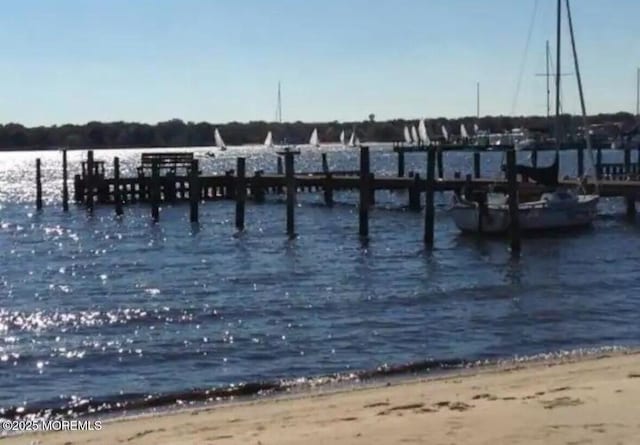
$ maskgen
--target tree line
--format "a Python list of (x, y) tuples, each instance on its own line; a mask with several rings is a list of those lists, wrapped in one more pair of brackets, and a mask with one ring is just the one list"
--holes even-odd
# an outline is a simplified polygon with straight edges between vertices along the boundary
[[(164, 147), (213, 146), (214, 129), (218, 128), (227, 145), (261, 144), (270, 130), (275, 143), (303, 144), (307, 142), (312, 131), (317, 128), (320, 142), (338, 142), (341, 131), (345, 132), (347, 140), (354, 130), (361, 142), (391, 142), (403, 140), (404, 127), (418, 124), (417, 120), (397, 119), (377, 122), (374, 115), (370, 115), (368, 120), (356, 122), (325, 122), (309, 123), (300, 121), (283, 123), (259, 121), (213, 124), (206, 122), (187, 122), (177, 119), (151, 124), (128, 122), (92, 122), (82, 125), (72, 125), (27, 127), (14, 123), (0, 125), (0, 149), (116, 148), (125, 147)], [(445, 126), (451, 135), (459, 134), (460, 124), (464, 124), (471, 134), (475, 123), (483, 130), (500, 133), (517, 128), (527, 128), (553, 134), (553, 120), (542, 116), (486, 116), (481, 118), (467, 117), (454, 119), (440, 118), (427, 119), (426, 124), (430, 137), (436, 137), (441, 134), (441, 126)], [(588, 121), (593, 124), (617, 123), (625, 126), (634, 125), (636, 117), (629, 113), (621, 113), (593, 115)], [(569, 132), (578, 128), (583, 120), (580, 116), (562, 115), (561, 126)]]

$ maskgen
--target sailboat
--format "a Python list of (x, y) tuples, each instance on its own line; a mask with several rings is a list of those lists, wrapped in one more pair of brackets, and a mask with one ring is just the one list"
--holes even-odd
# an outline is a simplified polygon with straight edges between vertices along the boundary
[(273, 132), (269, 131), (265, 139), (264, 144), (265, 148), (273, 148), (274, 146), (273, 142), (272, 133)]
[[(356, 145), (356, 137), (355, 130), (353, 130), (351, 134), (350, 139), (348, 145), (350, 147), (355, 147)], [(359, 145), (359, 140), (357, 142)]]
[(414, 143), (418, 143), (419, 139), (419, 138), (416, 127), (412, 125), (411, 130), (411, 137)]
[(465, 141), (467, 141), (469, 139), (469, 135), (464, 124), (465, 123), (461, 123), (460, 128), (460, 132), (461, 138)]
[(341, 146), (345, 146), (345, 133), (343, 129), (340, 134), (340, 138), (339, 138)]
[[(560, 73), (561, 0), (558, 0), (557, 34), (556, 93), (556, 158), (551, 166), (538, 168), (521, 165), (516, 166), (517, 173), (551, 189), (552, 191), (542, 193), (538, 199), (519, 203), (518, 208), (520, 226), (523, 231), (569, 228), (584, 226), (591, 224), (597, 215), (598, 194), (582, 194), (577, 190), (558, 186), (559, 143), (560, 89)], [(505, 194), (491, 201), (486, 194), (479, 201), (472, 201), (454, 194), (454, 204), (449, 211), (457, 227), (463, 231), (481, 233), (505, 233), (510, 225), (508, 198)], [(572, 42), (573, 53), (584, 124), (584, 128), (588, 128), (586, 114), (586, 110), (575, 46), (569, 0), (566, 0), (567, 12)], [(589, 132), (585, 131), (587, 147), (593, 165), (593, 156)]]
[(219, 128), (216, 128), (214, 134), (214, 140), (215, 146), (219, 148), (222, 152), (226, 150), (226, 146), (222, 138), (218, 129)]
[(316, 147), (320, 147), (320, 143), (319, 142), (317, 128), (314, 128), (314, 129), (310, 137), (309, 144), (310, 145)]
[(441, 127), (442, 135), (445, 142), (446, 144), (449, 140), (449, 136), (448, 131), (445, 125), (443, 124)]
[(403, 132), (405, 143), (410, 144), (412, 144), (413, 141), (408, 127), (406, 125), (404, 128), (404, 134)]
[(428, 135), (425, 122), (422, 118), (419, 123), (418, 130), (420, 141), (425, 145), (431, 145), (431, 141)]

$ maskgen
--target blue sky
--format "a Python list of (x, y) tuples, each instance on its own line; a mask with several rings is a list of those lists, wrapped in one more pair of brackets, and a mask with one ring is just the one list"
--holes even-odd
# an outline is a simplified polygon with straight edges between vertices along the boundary
[[(284, 120), (364, 120), (372, 112), (379, 119), (474, 115), (476, 81), (481, 83), (481, 114), (545, 114), (544, 78), (534, 74), (545, 70), (544, 40), (554, 40), (555, 0), (538, 0), (537, 12), (515, 110), (513, 105), (535, 0), (47, 0), (4, 1), (0, 22), (0, 50), (3, 62), (0, 72), (0, 121), (37, 125), (122, 120), (153, 122), (175, 118), (213, 122), (271, 120), (275, 117), (277, 82), (282, 81)], [(640, 0), (573, 0), (572, 9), (589, 113), (634, 110), (636, 69), (640, 64)], [(579, 112), (574, 77), (565, 77), (564, 102), (566, 111)], [(567, 32), (563, 54), (564, 71), (574, 72)]]

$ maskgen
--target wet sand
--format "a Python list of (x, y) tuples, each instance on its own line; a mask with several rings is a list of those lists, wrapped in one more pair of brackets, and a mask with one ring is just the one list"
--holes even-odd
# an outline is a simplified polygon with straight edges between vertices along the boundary
[(337, 392), (313, 391), (293, 396), (227, 404), (153, 415), (145, 415), (105, 421), (101, 431), (27, 434), (0, 440), (0, 444), (44, 444), (61, 445), (122, 443), (136, 445), (177, 444), (252, 444), (256, 445), (295, 444), (444, 444), (546, 444), (550, 445), (609, 444), (640, 444), (640, 353), (629, 353), (500, 366), (437, 377), (399, 381), (382, 385), (344, 389)]

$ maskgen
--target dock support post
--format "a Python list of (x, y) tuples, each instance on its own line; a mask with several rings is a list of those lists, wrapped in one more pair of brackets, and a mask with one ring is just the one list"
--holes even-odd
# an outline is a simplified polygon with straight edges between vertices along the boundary
[(296, 186), (294, 166), (294, 152), (290, 151), (286, 151), (284, 155), (286, 186), (287, 191), (286, 194), (286, 223), (287, 235), (291, 238), (295, 238), (295, 219)]
[(199, 175), (199, 161), (195, 158), (191, 163), (189, 175), (189, 190), (190, 212), (190, 223), (197, 223), (199, 218), (199, 213), (200, 189), (198, 177)]
[(427, 248), (433, 247), (434, 241), (434, 230), (435, 208), (434, 199), (435, 177), (435, 158), (436, 154), (435, 149), (429, 147), (427, 154), (427, 177), (426, 188), (425, 211), (424, 239), (424, 243)]
[(243, 231), (245, 227), (245, 212), (246, 190), (246, 183), (245, 178), (246, 166), (244, 157), (237, 157), (235, 189), (236, 207), (235, 224), (238, 231)]
[(159, 207), (160, 195), (159, 166), (158, 161), (154, 158), (152, 165), (151, 187), (150, 194), (152, 217), (153, 222), (159, 222)]
[(438, 178), (443, 180), (444, 176), (443, 153), (442, 149), (438, 149), (437, 152), (437, 158)]
[(577, 150), (577, 174), (578, 178), (582, 178), (584, 174), (584, 148), (580, 145)]
[(409, 189), (409, 210), (414, 211), (421, 211), (420, 196), (420, 176), (417, 172), (413, 177), (413, 182)]
[(123, 213), (122, 202), (122, 198), (120, 188), (120, 166), (119, 157), (114, 157), (114, 192), (113, 192), (115, 208), (115, 212), (116, 216), (121, 216)]
[(322, 172), (326, 174), (329, 170), (327, 155), (327, 153), (322, 153)]
[(368, 215), (369, 211), (370, 199), (369, 180), (370, 182), (370, 165), (369, 146), (360, 146), (360, 186), (359, 209), (359, 234), (361, 238), (367, 238), (369, 234)]
[(532, 150), (531, 155), (531, 164), (533, 167), (537, 167), (538, 165), (538, 151), (536, 147), (535, 147), (530, 150)]
[(627, 144), (624, 149), (624, 169), (625, 177), (628, 179), (631, 173), (631, 153), (630, 149)]
[(89, 150), (87, 154), (87, 170), (85, 178), (86, 196), (86, 203), (87, 211), (91, 214), (93, 213), (94, 205), (94, 154), (93, 150)]
[(404, 177), (405, 173), (405, 153), (402, 147), (398, 147), (397, 155), (398, 157), (397, 161), (398, 173), (398, 177)]
[(37, 210), (42, 210), (43, 205), (42, 202), (42, 194), (41, 171), (41, 159), (37, 157), (36, 162), (36, 206)]
[[(262, 170), (258, 170), (254, 172), (253, 183), (251, 187), (251, 191), (252, 199), (257, 203), (264, 203), (266, 198), (266, 192), (261, 182), (261, 179), (263, 172)], [(245, 194), (245, 200), (246, 198), (246, 192)], [(245, 187), (246, 189), (246, 182)]]
[(277, 155), (277, 174), (279, 175), (283, 175), (283, 161), (282, 156)]
[(626, 205), (626, 216), (630, 219), (635, 219), (636, 213), (635, 196), (633, 195), (628, 195), (625, 197)]
[(508, 185), (509, 195), (508, 199), (510, 224), (509, 227), (511, 251), (512, 255), (519, 255), (521, 248), (518, 200), (518, 189), (516, 167), (516, 151), (510, 148), (506, 153), (507, 167)]
[(62, 203), (64, 212), (68, 212), (69, 208), (68, 202), (69, 200), (68, 183), (68, 179), (67, 150), (63, 148), (62, 153)]
[(474, 178), (480, 178), (481, 176), (481, 168), (480, 163), (481, 159), (480, 156), (481, 156), (480, 152), (476, 150), (473, 154), (473, 160)]
[(596, 176), (598, 179), (602, 179), (602, 149), (600, 146), (597, 148), (596, 159)]
[(324, 195), (325, 205), (329, 207), (333, 206), (334, 201), (333, 200), (333, 186), (332, 173), (327, 171), (326, 175), (324, 187)]

